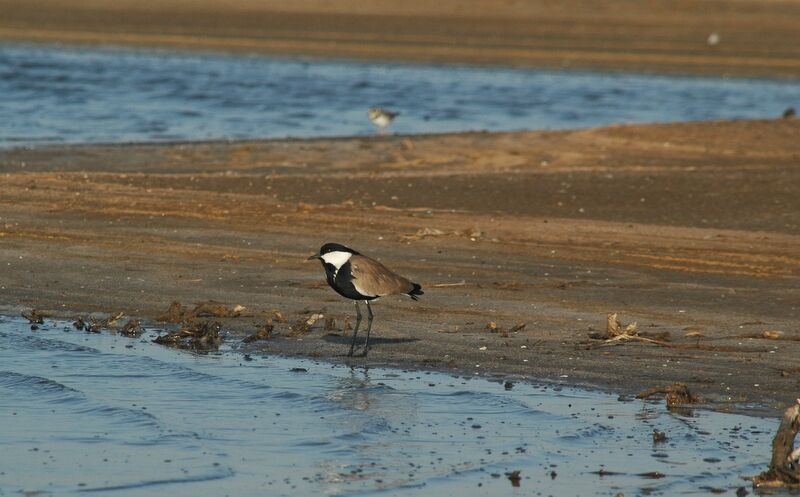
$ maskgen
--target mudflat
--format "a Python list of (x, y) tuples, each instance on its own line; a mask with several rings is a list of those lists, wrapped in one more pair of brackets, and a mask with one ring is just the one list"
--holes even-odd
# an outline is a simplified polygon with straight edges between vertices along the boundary
[[(345, 360), (354, 307), (326, 286), (320, 264), (304, 260), (327, 241), (350, 245), (422, 285), (426, 293), (418, 303), (399, 297), (382, 299), (375, 306), (374, 345), (368, 359), (353, 359), (354, 364), (383, 364), (456, 370), (468, 374), (513, 374), (630, 391), (682, 381), (701, 397), (718, 402), (757, 402), (781, 408), (797, 397), (800, 345), (800, 121), (772, 120), (617, 126), (575, 131), (396, 136), (333, 139), (48, 147), (0, 151), (0, 299), (7, 313), (33, 307), (61, 317), (121, 312), (153, 322), (175, 300), (187, 305), (210, 300), (245, 307), (239, 317), (223, 319), (223, 329), (238, 337), (252, 333), (271, 318), (275, 326), (272, 338), (250, 344), (251, 350)], [(609, 312), (654, 341), (606, 341), (589, 336), (605, 332)], [(325, 315), (306, 330), (294, 325), (317, 313)]]
[(260, 53), (289, 56), (331, 57), (402, 61), (509, 65), (531, 67), (610, 69), (658, 72), (800, 77), (800, 3), (790, 0), (569, 0), (556, 2), (543, 0), (506, 1), (486, 0), (407, 0), (338, 1), (312, 0), (114, 0), (0, 0), (0, 39), (51, 42), (128, 45)]

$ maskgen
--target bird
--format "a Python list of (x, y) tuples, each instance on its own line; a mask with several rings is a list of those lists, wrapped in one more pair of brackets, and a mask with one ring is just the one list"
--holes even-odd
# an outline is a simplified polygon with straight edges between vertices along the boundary
[(393, 272), (377, 261), (339, 243), (324, 243), (317, 254), (310, 256), (307, 260), (320, 259), (325, 271), (328, 285), (340, 295), (354, 301), (356, 312), (356, 322), (348, 357), (353, 355), (358, 333), (362, 318), (359, 301), (363, 301), (367, 308), (368, 319), (363, 354), (365, 358), (369, 350), (369, 340), (373, 317), (370, 302), (384, 296), (403, 294), (416, 301), (424, 293), (421, 286)]
[(373, 107), (368, 110), (368, 116), (371, 122), (377, 126), (379, 131), (380, 132), (389, 126), (396, 116), (399, 115), (399, 112), (394, 112), (377, 107)]

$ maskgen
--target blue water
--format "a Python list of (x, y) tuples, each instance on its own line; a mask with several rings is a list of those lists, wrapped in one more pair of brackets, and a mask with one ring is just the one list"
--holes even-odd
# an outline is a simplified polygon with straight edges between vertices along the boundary
[[(756, 474), (766, 466), (776, 421), (704, 411), (669, 413), (661, 402), (644, 403), (597, 392), (517, 382), (512, 389), (481, 377), (455, 377), (446, 374), (344, 366), (253, 354), (250, 360), (228, 348), (219, 354), (197, 355), (152, 344), (153, 329), (137, 339), (78, 331), (67, 323), (49, 321), (35, 332), (21, 318), (0, 318), (0, 495), (24, 495), (195, 496), (424, 495), (428, 497), (522, 495), (697, 495), (716, 489), (731, 495), (743, 484), (739, 476)], [(521, 471), (520, 487), (514, 490), (506, 472)], [(653, 444), (653, 429), (667, 432), (667, 443)]]
[(402, 112), (390, 130), (400, 133), (419, 133), (473, 130), (507, 130), (582, 127), (613, 123), (777, 117), (789, 106), (800, 106), (800, 83), (790, 80), (708, 78), (421, 65), (283, 60), (258, 56), (231, 56), (110, 49), (91, 49), (19, 44), (0, 44), (0, 147), (56, 143), (73, 143), (366, 135), (375, 132), (365, 113), (369, 106), (382, 106)]

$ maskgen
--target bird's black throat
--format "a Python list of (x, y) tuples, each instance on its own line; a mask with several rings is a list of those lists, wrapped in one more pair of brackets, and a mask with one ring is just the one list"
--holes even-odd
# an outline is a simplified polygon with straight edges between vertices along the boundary
[(356, 300), (374, 300), (377, 296), (366, 296), (357, 291), (353, 283), (353, 278), (351, 270), (351, 264), (349, 260), (338, 269), (333, 265), (323, 261), (323, 265), (326, 273), (326, 279), (329, 286), (342, 296), (349, 299)]

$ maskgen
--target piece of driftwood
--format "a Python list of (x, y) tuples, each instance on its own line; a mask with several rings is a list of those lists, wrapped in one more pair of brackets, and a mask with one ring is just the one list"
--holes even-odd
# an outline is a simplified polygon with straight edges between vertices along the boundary
[[(589, 348), (595, 348), (618, 344), (633, 341), (651, 344), (669, 348), (682, 349), (713, 350), (711, 351), (748, 353), (759, 353), (768, 352), (768, 349), (751, 349), (743, 350), (739, 347), (714, 346), (706, 344), (696, 343), (689, 344), (683, 343), (670, 343), (664, 340), (639, 335), (636, 322), (626, 325), (617, 320), (617, 313), (607, 315), (607, 328), (605, 333), (593, 331), (589, 334), (590, 339), (603, 340), (598, 345), (590, 345)], [(658, 338), (668, 338), (668, 334), (664, 334)]]
[(665, 387), (656, 387), (644, 390), (636, 395), (636, 399), (647, 399), (657, 395), (663, 395), (666, 401), (668, 407), (674, 407), (696, 403), (700, 401), (698, 397), (691, 393), (686, 385), (681, 383), (675, 383)]
[(795, 449), (794, 442), (800, 427), (800, 398), (796, 403), (785, 410), (772, 445), (772, 457), (768, 470), (756, 476), (745, 478), (752, 481), (754, 487), (769, 488), (779, 488), (800, 489), (800, 449)]
[[(620, 344), (633, 341), (651, 344), (669, 348), (691, 350), (705, 350), (721, 352), (754, 353), (764, 353), (770, 350), (765, 348), (753, 348), (743, 349), (738, 346), (723, 346), (698, 343), (672, 343), (666, 341), (669, 337), (668, 331), (659, 335), (641, 336), (638, 331), (636, 322), (626, 325), (622, 324), (617, 318), (617, 313), (607, 314), (607, 325), (605, 333), (590, 329), (589, 338), (602, 341), (598, 343), (590, 343), (587, 348), (591, 349)], [(740, 338), (757, 338), (753, 335), (744, 335)], [(687, 333), (686, 337), (701, 336)], [(759, 334), (758, 338), (765, 338)]]
[(665, 342), (641, 336), (637, 330), (637, 323), (635, 322), (625, 325), (618, 320), (617, 313), (607, 314), (607, 325), (605, 334), (596, 332), (589, 334), (590, 338), (603, 340), (601, 346), (619, 343), (625, 341), (636, 341), (660, 345), (667, 345)]

